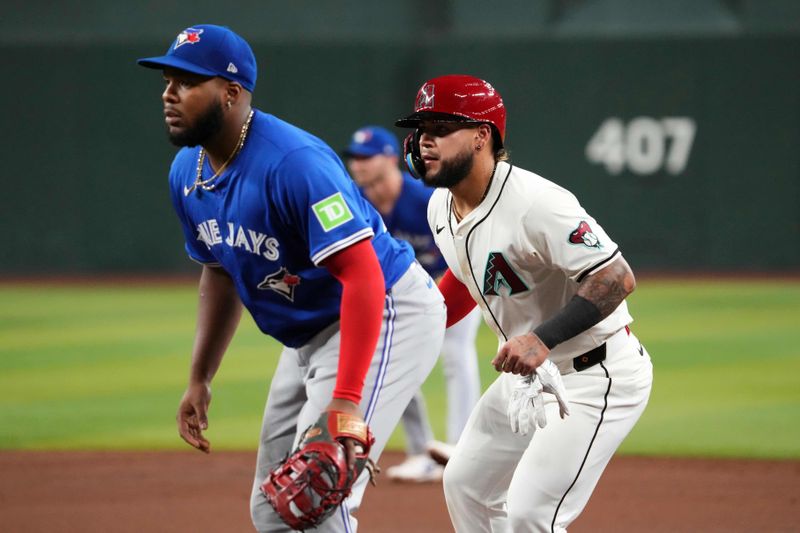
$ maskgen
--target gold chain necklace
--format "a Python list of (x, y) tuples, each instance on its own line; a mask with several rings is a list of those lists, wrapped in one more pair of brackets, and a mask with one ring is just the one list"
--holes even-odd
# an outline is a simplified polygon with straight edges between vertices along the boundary
[(245, 122), (242, 127), (240, 135), (236, 145), (233, 151), (229, 157), (211, 177), (205, 180), (202, 179), (202, 172), (206, 155), (205, 149), (201, 148), (198, 158), (195, 181), (192, 186), (184, 191), (186, 196), (198, 188), (208, 191), (214, 190), (217, 184), (212, 184), (213, 181), (220, 177), (220, 176), (242, 148), (246, 139), (252, 119), (254, 115), (254, 110), (251, 110)]
[[(487, 196), (491, 186), (494, 176), (496, 169), (496, 161), (486, 187), (482, 196), (478, 203), (478, 204), (482, 203)], [(455, 215), (457, 222), (461, 222), (463, 218), (456, 207), (454, 199), (451, 199), (451, 207), (454, 215)]]

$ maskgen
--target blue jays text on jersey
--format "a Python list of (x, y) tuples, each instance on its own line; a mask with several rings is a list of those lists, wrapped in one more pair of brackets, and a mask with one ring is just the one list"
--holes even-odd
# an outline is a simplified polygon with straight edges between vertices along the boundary
[[(414, 259), (410, 246), (391, 237), (374, 208), (364, 199), (350, 179), (337, 155), (318, 138), (269, 114), (256, 111), (244, 146), (230, 166), (215, 182), (216, 189), (188, 191), (195, 180), (199, 147), (180, 149), (170, 169), (171, 198), (183, 229), (186, 251), (192, 259), (205, 265), (222, 267), (231, 276), (243, 304), (250, 312), (259, 328), (288, 347), (299, 347), (340, 317), (341, 284), (320, 264), (331, 255), (361, 240), (370, 238), (383, 271), (387, 290), (401, 277)], [(207, 160), (202, 171), (204, 179), (214, 174)]]
[(427, 208), (433, 189), (427, 187), (404, 171), (401, 193), (396, 202), (392, 212), (387, 215), (382, 215), (387, 229), (392, 236), (407, 242), (412, 246), (416, 257), (423, 268), (434, 278), (443, 274), (447, 267), (446, 263), (433, 238), (427, 219)]

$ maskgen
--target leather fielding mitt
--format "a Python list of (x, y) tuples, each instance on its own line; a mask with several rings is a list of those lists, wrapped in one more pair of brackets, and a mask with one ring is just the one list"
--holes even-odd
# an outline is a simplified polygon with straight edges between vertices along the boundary
[[(358, 477), (365, 468), (369, 470), (370, 480), (374, 485), (374, 478), (377, 468), (367, 456), (375, 440), (366, 423), (360, 417), (338, 411), (325, 411), (316, 422), (305, 430), (295, 451), (273, 470), (261, 486), (261, 491), (283, 521), (294, 530), (304, 530), (317, 527), (333, 513), (350, 493)], [(346, 453), (342, 438), (350, 438), (357, 441), (355, 467), (348, 471)]]

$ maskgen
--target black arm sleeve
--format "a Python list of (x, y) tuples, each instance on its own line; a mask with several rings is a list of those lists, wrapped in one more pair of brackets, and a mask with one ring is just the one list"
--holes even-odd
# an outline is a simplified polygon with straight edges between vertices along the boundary
[(600, 310), (591, 302), (576, 294), (560, 312), (535, 328), (534, 332), (549, 349), (585, 331), (600, 322), (602, 318)]

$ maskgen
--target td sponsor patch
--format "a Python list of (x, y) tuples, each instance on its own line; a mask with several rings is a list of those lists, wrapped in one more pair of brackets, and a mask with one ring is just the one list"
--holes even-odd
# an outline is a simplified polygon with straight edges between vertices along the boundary
[(341, 193), (338, 192), (312, 205), (312, 208), (320, 224), (326, 233), (336, 228), (353, 219), (353, 215), (343, 197)]

